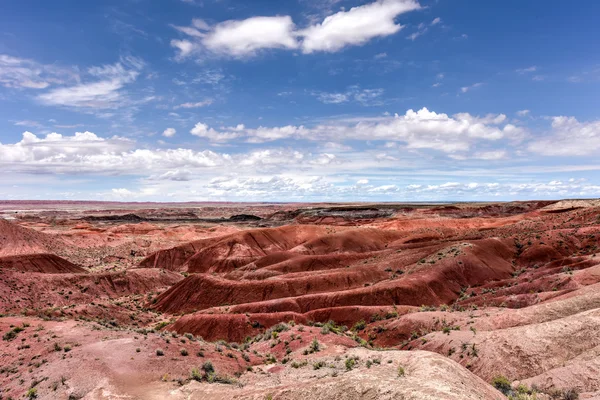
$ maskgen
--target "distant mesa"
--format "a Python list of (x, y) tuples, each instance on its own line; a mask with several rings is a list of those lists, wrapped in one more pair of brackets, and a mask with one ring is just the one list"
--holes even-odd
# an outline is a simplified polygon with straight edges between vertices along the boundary
[(229, 219), (230, 221), (235, 222), (257, 221), (262, 220), (262, 218), (254, 215), (248, 214), (240, 214), (236, 215), (232, 215)]
[(116, 221), (139, 222), (146, 221), (149, 219), (138, 216), (137, 214), (129, 213), (130, 214), (118, 215), (113, 215), (91, 216), (85, 216), (82, 220), (95, 222), (108, 221)]

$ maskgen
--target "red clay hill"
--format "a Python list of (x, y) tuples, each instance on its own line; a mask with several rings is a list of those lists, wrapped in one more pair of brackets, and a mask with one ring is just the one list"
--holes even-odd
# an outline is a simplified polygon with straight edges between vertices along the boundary
[(600, 393), (600, 202), (591, 200), (537, 202), (441, 204), (263, 204), (206, 203), (166, 204), (0, 202), (0, 237), (0, 398), (88, 399), (381, 399), (597, 399)]

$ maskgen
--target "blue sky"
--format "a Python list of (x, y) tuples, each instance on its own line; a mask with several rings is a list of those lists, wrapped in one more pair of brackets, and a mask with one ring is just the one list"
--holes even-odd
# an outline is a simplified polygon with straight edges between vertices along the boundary
[(374, 201), (493, 200), (600, 197), (600, 113), (600, 25), (600, 2), (589, 1), (339, 0), (236, 1), (225, 0), (31, 1), (5, 3), (0, 18), (0, 197), (4, 199), (87, 199), (137, 201), (177, 201), (210, 200), (247, 201)]

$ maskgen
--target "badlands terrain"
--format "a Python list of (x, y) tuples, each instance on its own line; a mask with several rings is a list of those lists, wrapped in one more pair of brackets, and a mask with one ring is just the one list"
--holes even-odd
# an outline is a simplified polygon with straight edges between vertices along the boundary
[(11, 202), (0, 203), (0, 399), (522, 399), (600, 399), (600, 201), (573, 200), (502, 203), (419, 204), (306, 204)]

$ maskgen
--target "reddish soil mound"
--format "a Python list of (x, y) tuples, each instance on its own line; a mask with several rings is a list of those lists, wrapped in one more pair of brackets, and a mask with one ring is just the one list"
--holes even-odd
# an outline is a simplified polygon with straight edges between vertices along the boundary
[[(397, 258), (406, 257), (391, 249), (378, 253), (371, 259), (347, 268), (331, 268), (309, 273), (291, 273), (261, 280), (251, 280), (241, 281), (224, 279), (205, 274), (192, 275), (159, 296), (155, 307), (164, 312), (189, 312), (226, 305), (240, 305), (233, 308), (234, 312), (263, 313), (268, 312), (294, 312), (301, 313), (333, 307), (366, 305), (371, 306), (411, 305), (451, 303), (459, 297), (461, 288), (510, 277), (515, 268), (508, 262), (515, 252), (500, 240), (480, 240), (467, 245), (452, 247), (448, 250), (439, 251), (435, 259), (418, 261), (406, 274), (381, 265), (392, 264)], [(325, 238), (322, 242), (329, 243)]]
[(386, 248), (390, 242), (402, 238), (404, 235), (399, 232), (369, 228), (359, 228), (331, 234), (313, 239), (291, 250), (299, 253), (319, 255), (341, 253), (362, 253), (382, 250)]
[(84, 273), (88, 271), (62, 258), (52, 254), (27, 254), (29, 255), (24, 255), (0, 257), (0, 269), (10, 269), (23, 272), (35, 272), (56, 274), (59, 273)]
[(158, 267), (173, 270), (193, 272), (224, 272), (231, 271), (270, 253), (287, 250), (325, 233), (326, 227), (308, 226), (286, 226), (279, 228), (247, 230), (215, 238), (210, 238), (196, 241), (169, 249), (160, 251), (146, 258), (139, 264), (143, 267)]
[(0, 218), (0, 256), (7, 256), (29, 254), (49, 253), (56, 249), (65, 245), (59, 240), (54, 237), (22, 227), (16, 224)]
[(76, 304), (87, 304), (108, 299), (112, 299), (135, 294), (143, 294), (162, 290), (175, 284), (183, 278), (180, 274), (162, 270), (150, 269), (136, 269), (127, 271), (111, 273), (83, 274), (43, 274), (30, 272), (26, 273), (9, 270), (2, 270), (0, 277), (0, 309), (6, 312), (20, 312), (24, 309), (30, 310), (68, 306)]
[(273, 279), (261, 281), (252, 281), (240, 282), (222, 279), (205, 274), (193, 274), (160, 296), (155, 306), (159, 310), (166, 312), (189, 312), (229, 304), (251, 303), (275, 299), (300, 296), (315, 293), (324, 293), (358, 287), (362, 287), (368, 282), (386, 279), (390, 275), (382, 270), (378, 275), (375, 271), (356, 270), (333, 273), (324, 273), (295, 278), (291, 277), (284, 280)]
[(370, 307), (355, 306), (351, 307), (336, 307), (325, 309), (321, 309), (303, 314), (293, 312), (241, 314), (234, 314), (228, 313), (220, 314), (201, 312), (185, 315), (168, 328), (181, 334), (190, 333), (202, 337), (206, 340), (225, 340), (231, 342), (241, 342), (264, 331), (265, 327), (270, 327), (279, 323), (294, 322), (304, 324), (315, 322), (325, 323), (329, 321), (334, 321), (349, 328), (361, 321), (375, 321), (394, 317), (414, 311), (414, 307)]

